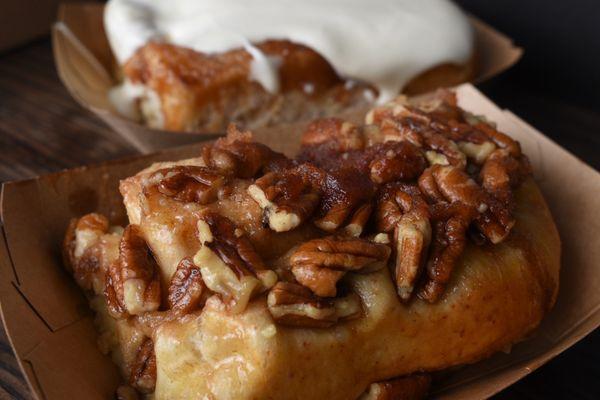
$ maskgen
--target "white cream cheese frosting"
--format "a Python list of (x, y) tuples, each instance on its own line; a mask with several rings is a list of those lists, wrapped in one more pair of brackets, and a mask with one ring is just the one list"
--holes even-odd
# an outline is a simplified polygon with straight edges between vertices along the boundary
[(341, 77), (369, 82), (379, 90), (381, 102), (394, 97), (410, 79), (431, 67), (445, 63), (465, 64), (473, 52), (472, 29), (466, 16), (450, 0), (188, 0), (110, 0), (105, 10), (105, 27), (111, 47), (119, 63), (124, 64), (139, 47), (151, 40), (164, 41), (205, 53), (222, 52), (235, 48), (244, 47), (254, 56), (253, 78), (270, 91), (277, 91), (276, 65), (250, 44), (270, 39), (285, 39), (305, 45), (317, 51), (329, 61)]

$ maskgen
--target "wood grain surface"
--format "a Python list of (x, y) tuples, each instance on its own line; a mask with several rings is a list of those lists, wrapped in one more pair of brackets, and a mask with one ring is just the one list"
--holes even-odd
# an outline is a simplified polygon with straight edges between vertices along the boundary
[[(55, 72), (49, 40), (43, 40), (0, 57), (0, 181), (22, 179), (66, 168), (135, 154), (135, 150), (94, 116), (76, 104), (62, 86)], [(578, 108), (515, 84), (508, 73), (479, 87), (500, 105), (510, 109), (562, 145), (596, 168), (600, 168), (600, 113)], [(573, 399), (600, 399), (600, 332), (596, 331), (578, 344), (526, 378), (496, 396), (499, 399), (546, 399), (550, 398)], [(30, 395), (4, 332), (0, 327), (0, 399), (31, 399)]]

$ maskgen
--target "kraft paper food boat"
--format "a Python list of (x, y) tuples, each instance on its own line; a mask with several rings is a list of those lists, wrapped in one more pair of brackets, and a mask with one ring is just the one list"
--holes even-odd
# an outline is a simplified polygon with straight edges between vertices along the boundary
[[(107, 98), (107, 91), (117, 82), (112, 73), (115, 68), (115, 63), (104, 32), (103, 23), (103, 4), (63, 4), (59, 10), (58, 22), (54, 26), (52, 34), (55, 60), (59, 76), (73, 97), (84, 107), (95, 113), (117, 132), (142, 152), (155, 151), (163, 148), (192, 143), (214, 137), (215, 133), (203, 132), (196, 133), (172, 132), (148, 128), (136, 122), (120, 116), (115, 112)], [(498, 74), (516, 63), (522, 53), (522, 49), (515, 47), (510, 39), (479, 20), (471, 18), (475, 30), (476, 52), (478, 59), (478, 73), (473, 82), (481, 82)]]
[[(40, 399), (111, 399), (119, 380), (117, 370), (108, 357), (102, 355), (97, 346), (93, 318), (82, 293), (62, 265), (60, 247), (69, 219), (95, 210), (109, 216), (113, 223), (125, 223), (125, 215), (118, 189), (118, 180), (136, 173), (152, 162), (169, 159), (179, 159), (199, 154), (201, 144), (196, 144), (129, 159), (74, 169), (29, 180), (8, 183), (3, 186), (1, 202), (3, 233), (0, 239), (0, 299), (4, 324), (20, 365), (34, 394)], [(556, 306), (530, 338), (514, 346), (510, 354), (498, 354), (487, 360), (439, 376), (434, 389), (434, 397), (444, 399), (479, 399), (488, 397), (520, 379), (575, 343), (600, 325), (600, 218), (591, 218), (600, 208), (600, 174), (554, 143), (509, 111), (500, 109), (468, 83), (457, 89), (461, 106), (498, 123), (499, 128), (520, 141), (534, 168), (536, 179), (545, 195), (560, 231), (563, 244), (562, 253), (561, 287)], [(289, 154), (294, 153), (299, 136), (298, 130), (274, 136), (266, 143)]]

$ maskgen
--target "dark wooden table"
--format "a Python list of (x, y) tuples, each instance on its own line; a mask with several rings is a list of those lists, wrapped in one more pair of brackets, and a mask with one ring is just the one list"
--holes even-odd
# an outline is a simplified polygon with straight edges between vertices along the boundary
[[(71, 98), (59, 81), (54, 68), (49, 40), (43, 40), (0, 57), (0, 181), (22, 179), (66, 168), (135, 154), (135, 150), (94, 116), (77, 105)], [(483, 91), (502, 106), (509, 108), (597, 169), (600, 169), (600, 113), (571, 106), (560, 101), (537, 94), (515, 84), (508, 73), (480, 86)], [(548, 364), (498, 395), (498, 399), (520, 398), (527, 399), (600, 399), (600, 331), (596, 331)], [(0, 399), (31, 399), (4, 332), (0, 328)]]

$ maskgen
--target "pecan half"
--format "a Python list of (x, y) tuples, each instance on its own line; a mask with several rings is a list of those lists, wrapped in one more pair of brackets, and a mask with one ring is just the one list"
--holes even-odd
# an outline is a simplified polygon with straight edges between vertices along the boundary
[(263, 210), (265, 219), (271, 229), (277, 232), (284, 232), (296, 228), (310, 216), (319, 204), (320, 198), (320, 193), (314, 189), (312, 184), (304, 180), (301, 176), (290, 170), (280, 172), (271, 172), (258, 179), (248, 188), (248, 192)]
[(432, 234), (431, 229), (429, 208), (418, 188), (412, 185), (405, 184), (401, 185), (396, 184), (385, 187), (379, 203), (379, 209), (377, 213), (378, 227), (385, 232), (394, 231), (395, 255), (395, 269), (394, 273), (398, 296), (405, 301), (409, 300), (423, 268)]
[(194, 264), (200, 266), (202, 277), (206, 286), (214, 292), (218, 293), (229, 304), (231, 312), (238, 313), (243, 311), (253, 295), (271, 287), (277, 282), (277, 276), (275, 272), (267, 268), (247, 237), (243, 233), (239, 234), (240, 230), (227, 218), (213, 212), (205, 212), (198, 222), (198, 235), (202, 246), (193, 259)]
[(268, 308), (274, 320), (279, 324), (292, 327), (313, 328), (324, 328), (329, 327), (340, 321), (358, 317), (362, 311), (360, 301), (357, 295), (353, 293), (345, 297), (333, 299), (326, 299), (316, 296), (308, 289), (295, 283), (279, 282), (270, 290), (267, 299)]
[(158, 181), (154, 186), (146, 187), (145, 190), (155, 187), (158, 192), (177, 201), (184, 202), (195, 202), (201, 204), (207, 204), (216, 200), (219, 189), (226, 183), (226, 178), (215, 170), (207, 167), (193, 166), (178, 166), (156, 170), (149, 178), (149, 182)]
[(419, 179), (419, 186), (432, 202), (459, 202), (477, 211), (475, 226), (494, 244), (501, 242), (509, 233), (514, 224), (514, 220), (509, 209), (500, 202), (492, 197), (474, 182), (463, 170), (450, 166), (434, 165), (425, 171)]
[[(317, 227), (328, 232), (332, 232), (338, 229), (348, 221), (355, 224), (359, 223), (364, 224), (368, 219), (368, 215), (365, 215), (366, 211), (370, 212), (370, 208), (364, 208), (365, 204), (370, 204), (375, 191), (375, 187), (372, 181), (366, 176), (353, 168), (345, 168), (337, 170), (331, 171), (324, 174), (321, 181), (319, 183), (322, 195), (322, 200), (320, 205), (319, 214), (322, 216), (314, 221)], [(364, 226), (362, 224), (361, 231)]]
[(462, 255), (466, 242), (466, 232), (470, 224), (476, 216), (476, 211), (471, 207), (459, 202), (448, 204), (441, 203), (434, 205), (432, 210), (433, 230), (433, 239), (430, 252), (429, 260), (427, 264), (427, 278), (419, 293), (419, 297), (431, 303), (436, 302), (442, 295), (447, 283), (450, 279), (452, 270), (458, 259)]
[(458, 168), (451, 166), (434, 165), (424, 171), (419, 180), (419, 187), (428, 198), (434, 202), (460, 202), (469, 206), (481, 212), (487, 210), (486, 198), (485, 194), (479, 186), (465, 172)]
[(156, 377), (156, 359), (154, 351), (154, 344), (151, 338), (146, 338), (139, 348), (135, 359), (131, 367), (129, 379), (129, 384), (142, 393), (151, 393), (155, 391)]
[(421, 400), (425, 398), (429, 389), (431, 382), (431, 376), (427, 374), (414, 374), (371, 384), (359, 400)]
[(202, 278), (200, 268), (194, 264), (191, 258), (184, 258), (179, 263), (175, 272), (172, 277), (168, 290), (168, 303), (170, 308), (181, 313), (186, 313), (201, 307), (206, 299), (204, 295), (206, 294), (206, 287)]
[[(333, 236), (324, 238), (311, 240), (301, 245), (295, 250), (290, 259), (292, 271), (298, 282), (309, 288), (316, 294), (323, 297), (333, 297), (337, 294), (336, 284), (345, 272), (352, 271), (370, 272), (384, 267), (390, 255), (390, 248), (384, 244), (370, 242), (365, 239)], [(331, 273), (327, 272), (319, 273), (320, 268), (335, 271)]]
[(145, 312), (158, 310), (161, 302), (160, 280), (158, 270), (158, 266), (144, 238), (139, 226), (131, 224), (125, 230), (119, 246), (119, 257), (109, 268), (104, 292), (108, 305), (109, 310), (114, 317), (121, 318), (127, 315), (137, 315)]

